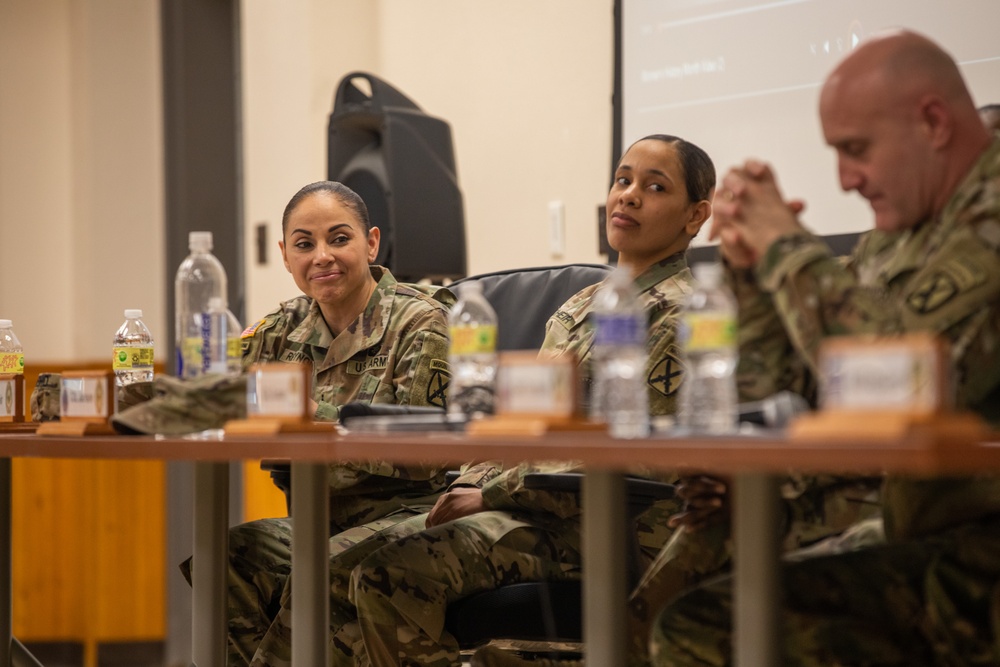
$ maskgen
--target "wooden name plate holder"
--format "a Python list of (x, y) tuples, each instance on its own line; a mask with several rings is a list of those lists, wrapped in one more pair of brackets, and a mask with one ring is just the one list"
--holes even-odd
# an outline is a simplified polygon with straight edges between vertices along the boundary
[(920, 437), (952, 447), (976, 444), (988, 435), (990, 429), (977, 414), (954, 412), (954, 395), (951, 364), (947, 346), (939, 339), (928, 334), (909, 334), (900, 337), (882, 338), (867, 336), (834, 338), (823, 342), (820, 352), (820, 412), (797, 418), (789, 427), (789, 438), (803, 442), (825, 440), (869, 442), (874, 439), (897, 440)]
[(606, 430), (606, 424), (587, 421), (580, 411), (580, 383), (576, 359), (571, 355), (556, 357), (539, 357), (536, 352), (522, 351), (501, 352), (497, 380), (496, 412), (494, 416), (470, 421), (467, 428), (468, 432), (475, 435), (514, 435), (537, 436), (556, 431), (583, 431)]
[(302, 364), (264, 363), (251, 366), (247, 376), (247, 419), (228, 421), (224, 428), (226, 435), (272, 435), (282, 433), (326, 432), (335, 433), (334, 422), (313, 422), (309, 398), (310, 368)]
[(5, 373), (0, 375), (0, 433), (34, 432), (38, 425), (36, 422), (25, 422), (24, 385), (24, 375), (19, 373)]
[(113, 372), (108, 371), (66, 371), (61, 374), (60, 399), (60, 422), (44, 422), (38, 426), (36, 433), (40, 435), (68, 435), (72, 436), (107, 435), (117, 434), (110, 423), (117, 400), (116, 389)]

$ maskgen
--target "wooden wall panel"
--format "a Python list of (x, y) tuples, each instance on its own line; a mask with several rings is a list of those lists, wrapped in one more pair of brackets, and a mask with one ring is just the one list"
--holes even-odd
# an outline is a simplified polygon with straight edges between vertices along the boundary
[[(166, 635), (165, 606), (166, 503), (165, 499), (166, 465), (159, 461), (16, 460), (12, 467), (12, 554), (14, 633), (23, 641), (79, 641), (85, 645), (85, 653), (93, 656), (97, 641), (162, 640)], [(30, 395), (39, 373), (72, 369), (101, 368), (101, 362), (67, 364), (29, 364), (26, 369), (26, 395)]]

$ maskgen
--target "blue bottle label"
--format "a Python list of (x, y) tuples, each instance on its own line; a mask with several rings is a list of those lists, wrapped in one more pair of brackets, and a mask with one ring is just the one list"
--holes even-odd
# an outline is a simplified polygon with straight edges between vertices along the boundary
[(593, 318), (595, 330), (595, 345), (602, 346), (644, 346), (646, 334), (644, 323), (640, 318), (627, 314), (595, 314)]
[(211, 361), (211, 353), (212, 347), (211, 343), (212, 331), (212, 319), (210, 314), (206, 312), (200, 314), (201, 332), (201, 356), (200, 360), (201, 364), (201, 372), (205, 373), (209, 372)]

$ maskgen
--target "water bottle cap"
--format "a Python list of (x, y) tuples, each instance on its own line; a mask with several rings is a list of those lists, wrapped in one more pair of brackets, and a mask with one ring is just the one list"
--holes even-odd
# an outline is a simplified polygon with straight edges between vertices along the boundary
[(12, 321), (8, 319), (0, 319), (0, 329), (11, 328), (12, 328)]
[(212, 250), (213, 246), (213, 236), (211, 231), (195, 231), (189, 233), (189, 251), (207, 252)]
[(124, 313), (125, 319), (140, 319), (144, 312), (140, 309), (125, 309)]

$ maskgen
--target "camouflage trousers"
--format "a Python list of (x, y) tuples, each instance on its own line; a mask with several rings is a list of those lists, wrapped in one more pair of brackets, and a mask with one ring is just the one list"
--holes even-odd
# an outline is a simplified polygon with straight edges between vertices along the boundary
[[(855, 665), (1000, 665), (997, 620), (1000, 616), (1000, 522), (995, 521), (963, 526), (923, 539), (858, 548), (847, 539), (846, 551), (815, 556), (816, 551), (794, 554), (782, 567), (784, 606), (782, 640), (785, 666)], [(675, 600), (660, 615), (653, 629), (651, 648), (655, 665), (712, 667), (732, 664), (731, 647), (732, 580), (725, 578), (711, 582)]]
[[(228, 651), (227, 664), (231, 667), (286, 667), (291, 665), (291, 543), (293, 521), (289, 518), (259, 520), (234, 527), (229, 532), (229, 562), (227, 576), (227, 615)], [(426, 506), (404, 509), (372, 522), (340, 532), (330, 538), (330, 633), (332, 665), (356, 665), (355, 654), (363, 660), (354, 609), (347, 599), (351, 570), (368, 554), (389, 542), (425, 528)], [(180, 566), (190, 583), (191, 559)]]
[[(281, 594), (291, 571), (291, 544), (292, 522), (290, 518), (261, 519), (237, 526), (229, 530), (229, 552), (227, 572), (227, 620), (228, 650), (227, 665), (246, 666), (265, 631), (278, 612)], [(192, 558), (180, 564), (180, 568), (189, 584), (194, 566)]]
[[(486, 511), (431, 528), (384, 546), (365, 558), (353, 572), (351, 592), (369, 662), (376, 667), (403, 665), (426, 667), (459, 666), (459, 650), (455, 639), (444, 627), (447, 606), (456, 600), (508, 584), (529, 581), (578, 579), (580, 575), (580, 517), (562, 519), (553, 515)], [(634, 525), (644, 567), (670, 537), (667, 520), (680, 507), (675, 498), (656, 502), (637, 519)]]
[[(711, 577), (725, 573), (731, 567), (732, 547), (730, 523), (721, 521), (696, 532), (677, 531), (657, 555), (629, 597), (628, 606), (628, 654), (626, 662), (631, 667), (648, 667), (650, 663), (649, 640), (653, 622), (661, 609), (679, 595)], [(877, 487), (874, 480), (845, 478), (830, 487), (809, 487), (809, 492), (815, 494), (819, 500), (805, 505), (816, 508), (814, 512), (798, 517), (793, 511), (783, 539), (783, 551), (804, 557), (835, 553), (884, 542)], [(785, 486), (785, 494), (794, 495), (789, 481)], [(809, 548), (798, 549), (802, 544), (812, 544)]]
[(579, 521), (550, 519), (543, 523), (522, 515), (499, 511), (487, 511), (459, 519), (398, 540), (373, 552), (354, 570), (352, 593), (368, 659), (377, 667), (404, 665), (439, 667), (460, 665), (457, 641), (443, 628), (448, 604), (464, 597), (510, 583), (548, 579), (556, 580), (580, 577)]

